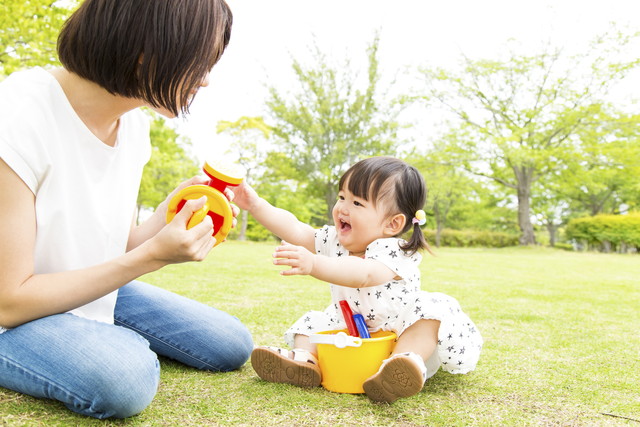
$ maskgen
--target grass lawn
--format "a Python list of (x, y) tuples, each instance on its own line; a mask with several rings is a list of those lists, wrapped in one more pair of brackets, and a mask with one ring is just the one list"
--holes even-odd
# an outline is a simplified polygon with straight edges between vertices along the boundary
[[(228, 424), (257, 425), (437, 425), (455, 426), (534, 425), (640, 425), (640, 256), (568, 252), (539, 248), (475, 249), (438, 249), (436, 257), (426, 256), (422, 264), (422, 289), (443, 292), (456, 297), (480, 330), (486, 342), (477, 370), (467, 375), (453, 375), (441, 371), (428, 381), (421, 393), (390, 405), (373, 403), (364, 395), (337, 394), (318, 388), (311, 390), (260, 381), (248, 363), (239, 371), (228, 373), (203, 373), (163, 359), (161, 382), (155, 401), (140, 415), (131, 419), (102, 422), (73, 414), (57, 402), (35, 399), (0, 388), (0, 425), (205, 425)], [(257, 345), (284, 345), (282, 332), (308, 309), (324, 309), (330, 299), (327, 285), (309, 277), (282, 277), (270, 262), (274, 244), (229, 241), (214, 249), (214, 253), (203, 263), (172, 266), (142, 279), (229, 312), (248, 324)]]

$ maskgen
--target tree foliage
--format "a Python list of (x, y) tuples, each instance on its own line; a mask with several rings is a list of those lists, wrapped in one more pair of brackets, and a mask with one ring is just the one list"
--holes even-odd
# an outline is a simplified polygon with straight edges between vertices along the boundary
[(457, 118), (451, 132), (457, 136), (450, 139), (449, 150), (452, 161), (477, 175), (486, 177), (512, 190), (518, 199), (518, 222), (521, 232), (520, 244), (534, 244), (535, 240), (530, 207), (534, 183), (545, 179), (574, 159), (578, 133), (600, 125), (604, 117), (610, 117), (611, 106), (604, 100), (609, 89), (640, 64), (637, 58), (625, 59), (617, 55), (638, 38), (619, 36), (598, 39), (586, 53), (565, 57), (560, 49), (550, 49), (538, 55), (522, 55), (512, 52), (504, 61), (464, 59), (462, 68), (452, 71), (436, 68), (423, 69), (422, 73), (426, 87), (423, 99), (431, 106), (443, 107)]
[(616, 250), (624, 253), (630, 248), (635, 248), (636, 250), (640, 248), (640, 213), (635, 212), (625, 216), (617, 215), (608, 215), (602, 214), (594, 216), (575, 219), (570, 221), (567, 227), (567, 236), (577, 242), (601, 249), (606, 252)]
[(326, 56), (316, 47), (314, 65), (307, 67), (294, 59), (292, 67), (300, 86), (296, 93), (285, 93), (272, 86), (266, 103), (278, 150), (269, 154), (268, 163), (278, 169), (280, 178), (294, 180), (300, 195), (308, 200), (317, 199), (324, 201), (326, 211), (317, 213), (322, 222), (331, 217), (330, 211), (337, 195), (337, 184), (341, 175), (356, 161), (369, 156), (383, 154), (393, 154), (398, 144), (397, 130), (399, 125), (396, 119), (399, 109), (386, 101), (380, 87), (380, 76), (377, 52), (379, 42), (377, 35), (367, 50), (368, 67), (365, 87), (360, 90), (358, 76), (351, 71), (348, 62), (341, 70), (330, 67)]
[(448, 165), (440, 157), (440, 152), (436, 149), (428, 151), (424, 154), (413, 154), (405, 160), (410, 164), (419, 169), (425, 180), (428, 192), (426, 204), (424, 208), (428, 215), (432, 217), (435, 223), (428, 226), (434, 226), (435, 232), (434, 237), (436, 246), (440, 248), (442, 234), (453, 211), (461, 205), (466, 204), (471, 200), (473, 182), (464, 172)]
[[(220, 121), (217, 125), (217, 133), (229, 135), (233, 141), (229, 148), (228, 152), (232, 154), (236, 162), (242, 166), (246, 171), (246, 179), (250, 184), (255, 185), (254, 183), (262, 174), (264, 170), (264, 163), (266, 156), (266, 146), (272, 132), (271, 128), (265, 123), (262, 117), (251, 117), (243, 116), (234, 122), (226, 121)], [(257, 223), (249, 218), (247, 210), (241, 212), (240, 225), (240, 229), (238, 233), (238, 240), (246, 240), (250, 221), (255, 228)], [(250, 231), (254, 239), (261, 240), (260, 237), (264, 237), (263, 233), (256, 234), (255, 232)]]
[(0, 4), (0, 79), (7, 76), (16, 70), (34, 66), (45, 66), (59, 63), (57, 59), (56, 44), (58, 33), (64, 21), (71, 13), (70, 7), (77, 3), (73, 1), (62, 2), (51, 0), (3, 0)]
[(637, 177), (640, 172), (640, 115), (621, 114), (616, 116), (603, 118), (598, 126), (580, 130), (577, 154), (562, 176), (563, 180), (559, 192), (571, 205), (576, 214), (597, 215), (601, 213), (620, 214), (620, 207), (624, 205), (635, 207), (635, 201), (632, 195), (633, 188), (637, 186)]

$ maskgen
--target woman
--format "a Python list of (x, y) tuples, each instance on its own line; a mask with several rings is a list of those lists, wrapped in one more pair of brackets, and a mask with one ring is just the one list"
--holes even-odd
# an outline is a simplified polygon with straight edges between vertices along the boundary
[[(170, 118), (186, 112), (197, 89), (208, 84), (208, 74), (229, 43), (232, 15), (224, 0), (86, 0), (64, 25), (58, 40), (58, 52), (63, 68), (49, 71), (39, 68), (15, 73), (0, 84), (0, 271), (0, 386), (34, 396), (59, 400), (75, 412), (98, 418), (133, 416), (143, 410), (155, 396), (159, 379), (158, 353), (199, 369), (222, 371), (236, 369), (245, 363), (253, 346), (249, 332), (235, 317), (134, 279), (169, 264), (203, 260), (215, 243), (209, 218), (187, 231), (186, 224), (192, 213), (202, 207), (204, 200), (190, 200), (170, 224), (165, 224), (167, 200), (139, 227), (132, 221), (142, 170), (150, 155), (148, 120), (137, 108), (146, 106)], [(202, 182), (201, 178), (193, 178), (177, 188)]]

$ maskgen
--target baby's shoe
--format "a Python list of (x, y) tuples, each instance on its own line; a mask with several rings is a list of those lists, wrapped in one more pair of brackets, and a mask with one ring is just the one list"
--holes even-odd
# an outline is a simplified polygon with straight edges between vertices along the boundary
[(427, 372), (423, 359), (418, 355), (412, 352), (408, 352), (395, 355), (388, 359), (384, 360), (378, 372), (364, 382), (363, 387), (365, 392), (369, 398), (375, 401), (390, 403), (401, 397), (406, 397), (414, 395), (421, 391), (426, 380)]
[(306, 387), (316, 387), (320, 385), (321, 381), (321, 371), (316, 357), (308, 351), (301, 349), (295, 349), (291, 351), (293, 357), (289, 357), (289, 350), (279, 348), (262, 346), (254, 348), (251, 355), (251, 363), (253, 368), (260, 378), (267, 381), (279, 383), (286, 383)]

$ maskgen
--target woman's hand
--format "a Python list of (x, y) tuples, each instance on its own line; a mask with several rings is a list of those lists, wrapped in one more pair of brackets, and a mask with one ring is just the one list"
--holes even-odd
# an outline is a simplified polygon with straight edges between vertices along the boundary
[(301, 246), (292, 245), (284, 241), (282, 241), (281, 245), (276, 248), (273, 257), (275, 258), (273, 262), (276, 265), (281, 265), (290, 266), (292, 269), (280, 271), (280, 274), (285, 275), (306, 275), (311, 274), (314, 265), (315, 255), (305, 248)]
[(193, 213), (202, 208), (206, 202), (206, 197), (200, 198), (187, 201), (182, 209), (176, 215), (169, 224), (165, 225), (156, 235), (145, 243), (149, 245), (150, 254), (155, 260), (165, 264), (170, 264), (191, 261), (202, 261), (217, 242), (213, 235), (213, 224), (211, 218), (207, 215), (201, 222), (188, 230), (187, 225)]
[(209, 181), (208, 177), (200, 176), (195, 176), (181, 183), (167, 196), (165, 200), (158, 205), (153, 215), (157, 214), (164, 220), (166, 217), (168, 206), (173, 197), (181, 190), (186, 187), (193, 185), (206, 185)]

